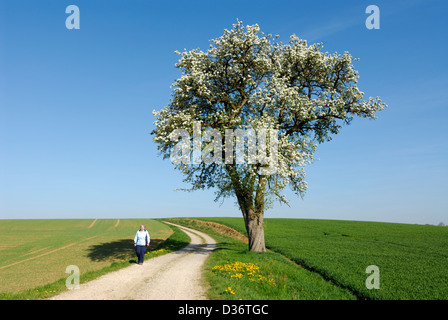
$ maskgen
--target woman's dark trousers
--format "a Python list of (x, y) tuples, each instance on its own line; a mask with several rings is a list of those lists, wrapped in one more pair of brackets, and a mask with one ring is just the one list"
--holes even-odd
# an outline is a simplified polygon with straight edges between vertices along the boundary
[(138, 245), (136, 247), (136, 251), (138, 259), (138, 263), (141, 264), (143, 263), (146, 250), (146, 246)]

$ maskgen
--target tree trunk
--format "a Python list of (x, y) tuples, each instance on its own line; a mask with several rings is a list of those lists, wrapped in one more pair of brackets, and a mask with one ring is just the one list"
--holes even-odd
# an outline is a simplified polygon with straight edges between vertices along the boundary
[(246, 224), (246, 229), (248, 233), (249, 243), (249, 251), (262, 252), (266, 252), (264, 233), (263, 217), (264, 213), (265, 195), (265, 191), (267, 180), (266, 176), (259, 176), (259, 180), (257, 185), (255, 197), (254, 202), (254, 210), (249, 210), (247, 217), (245, 220)]
[(260, 252), (266, 252), (264, 233), (263, 218), (263, 213), (255, 214), (254, 215), (251, 209), (247, 215), (247, 219), (245, 215), (245, 223), (249, 241), (249, 251)]
[(260, 176), (259, 179), (256, 190), (255, 197), (253, 195), (255, 178), (251, 179), (245, 189), (243, 186), (234, 166), (226, 166), (226, 171), (227, 169), (233, 185), (233, 189), (237, 198), (239, 206), (242, 212), (249, 241), (249, 251), (262, 252), (266, 252), (263, 221), (264, 211), (265, 191), (267, 180), (266, 176)]

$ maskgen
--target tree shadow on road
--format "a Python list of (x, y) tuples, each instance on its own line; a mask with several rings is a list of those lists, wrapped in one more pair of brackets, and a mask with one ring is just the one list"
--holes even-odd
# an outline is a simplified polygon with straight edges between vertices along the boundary
[[(134, 244), (132, 239), (121, 239), (115, 241), (96, 244), (89, 247), (87, 250), (88, 251), (87, 256), (91, 261), (95, 261), (97, 262), (101, 261), (114, 260), (127, 260), (136, 255)], [(162, 241), (161, 239), (151, 239), (149, 250), (152, 250), (158, 246)]]

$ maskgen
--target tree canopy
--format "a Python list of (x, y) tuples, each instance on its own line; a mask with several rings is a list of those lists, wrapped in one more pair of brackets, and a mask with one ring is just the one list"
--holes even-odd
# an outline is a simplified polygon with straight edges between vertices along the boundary
[[(225, 148), (233, 143), (233, 137), (225, 140), (226, 130), (241, 130), (245, 132), (274, 132), (275, 136), (267, 134), (263, 138), (271, 144), (275, 141), (275, 158), (272, 150), (262, 150), (270, 156), (268, 163), (261, 161), (251, 161), (249, 152), (244, 155), (246, 161), (213, 161), (179, 162), (174, 165), (183, 173), (192, 190), (215, 188), (217, 199), (235, 196), (246, 220), (253, 220), (263, 214), (266, 205), (276, 201), (289, 203), (282, 191), (288, 186), (299, 196), (303, 196), (307, 189), (304, 167), (313, 161), (313, 154), (318, 143), (327, 141), (356, 116), (374, 119), (375, 113), (386, 106), (379, 97), (364, 98), (364, 93), (357, 88), (358, 74), (353, 65), (354, 59), (347, 51), (342, 54), (324, 52), (322, 43), (312, 44), (292, 34), (288, 43), (281, 43), (276, 36), (262, 33), (258, 25), (246, 26), (238, 20), (231, 30), (225, 30), (221, 37), (211, 40), (209, 49), (205, 52), (198, 49), (176, 53), (181, 56), (176, 66), (183, 73), (173, 84), (173, 92), (169, 104), (159, 111), (152, 112), (156, 117), (155, 128), (152, 133), (162, 155), (168, 158), (178, 142), (178, 136), (173, 137), (172, 132), (176, 129), (185, 129), (194, 145), (195, 139), (203, 143), (199, 145), (206, 154), (221, 155), (220, 159), (225, 159)], [(203, 135), (194, 130), (194, 122), (200, 125)], [(207, 134), (208, 129), (223, 135)], [(195, 157), (193, 147), (187, 156)], [(276, 168), (267, 174), (266, 167)], [(256, 159), (260, 160), (261, 154), (257, 152)], [(247, 138), (244, 146), (249, 147)], [(262, 141), (258, 135), (256, 141)]]

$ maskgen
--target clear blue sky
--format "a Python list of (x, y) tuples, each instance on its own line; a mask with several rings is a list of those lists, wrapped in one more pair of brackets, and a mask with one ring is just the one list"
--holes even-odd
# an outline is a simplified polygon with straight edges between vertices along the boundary
[[(360, 74), (359, 88), (368, 96), (381, 96), (390, 108), (379, 113), (376, 121), (356, 119), (330, 142), (319, 146), (316, 156), (320, 160), (307, 167), (308, 192), (303, 200), (290, 195), (291, 207), (276, 205), (265, 217), (278, 217), (361, 220), (436, 224), (441, 221), (448, 223), (448, 124), (448, 65), (447, 60), (448, 2), (444, 0), (262, 1), (162, 1), (62, 0), (44, 1), (0, 0), (0, 218), (113, 218), (187, 216), (241, 216), (233, 200), (215, 204), (212, 190), (187, 193), (172, 191), (183, 186), (181, 174), (173, 170), (171, 163), (159, 157), (151, 136), (154, 118), (151, 111), (167, 105), (171, 92), (170, 86), (181, 73), (173, 66), (179, 57), (173, 51), (194, 48), (208, 49), (209, 39), (218, 37), (238, 19), (247, 24), (258, 24), (265, 33), (279, 34), (284, 43), (292, 33), (311, 42), (324, 42), (326, 52), (348, 52), (361, 59), (355, 65)], [(375, 3), (380, 9), (380, 30), (369, 30), (365, 27), (366, 7)], [(65, 8), (72, 3), (80, 8), (80, 30), (67, 30)]]

